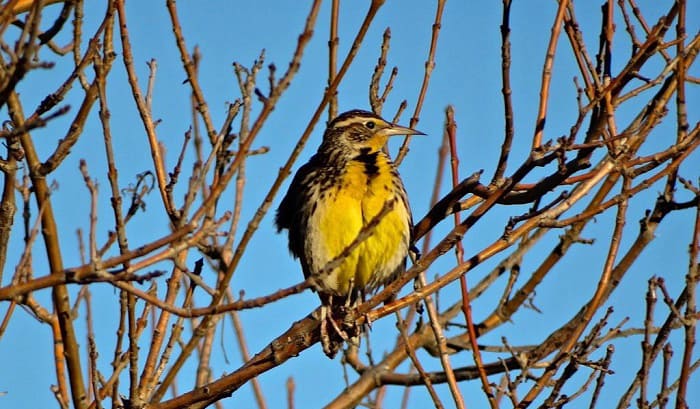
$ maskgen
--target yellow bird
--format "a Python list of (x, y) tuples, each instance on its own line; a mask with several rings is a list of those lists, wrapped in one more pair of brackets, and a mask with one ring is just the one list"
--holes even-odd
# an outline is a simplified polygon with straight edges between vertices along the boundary
[[(348, 339), (333, 321), (333, 313), (354, 305), (368, 293), (391, 281), (405, 269), (405, 264), (411, 241), (410, 235), (412, 219), (405, 189), (395, 166), (383, 149), (391, 135), (423, 134), (413, 129), (393, 124), (370, 112), (353, 109), (340, 115), (329, 123), (317, 152), (309, 161), (298, 170), (277, 211), (275, 222), (278, 230), (288, 229), (290, 253), (300, 260), (304, 274), (319, 294), (322, 304), (321, 339), (324, 351), (331, 359), (342, 345), (331, 342), (325, 328), (327, 319), (342, 337)], [(360, 333), (357, 328), (352, 335)]]

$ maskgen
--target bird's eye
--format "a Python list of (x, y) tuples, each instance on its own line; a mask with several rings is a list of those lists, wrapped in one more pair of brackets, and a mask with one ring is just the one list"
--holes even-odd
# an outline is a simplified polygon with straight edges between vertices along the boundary
[(374, 129), (376, 125), (375, 122), (371, 121), (367, 121), (369, 122), (366, 122), (365, 126), (369, 129)]

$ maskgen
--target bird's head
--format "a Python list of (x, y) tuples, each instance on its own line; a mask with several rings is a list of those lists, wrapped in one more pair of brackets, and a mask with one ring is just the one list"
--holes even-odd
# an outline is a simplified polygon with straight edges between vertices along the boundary
[(386, 143), (389, 137), (393, 135), (423, 135), (423, 133), (407, 127), (403, 127), (384, 120), (379, 116), (371, 112), (359, 110), (353, 110), (341, 114), (330, 122), (324, 136), (324, 144), (339, 145), (355, 153), (365, 152), (366, 153), (373, 153), (381, 150)]

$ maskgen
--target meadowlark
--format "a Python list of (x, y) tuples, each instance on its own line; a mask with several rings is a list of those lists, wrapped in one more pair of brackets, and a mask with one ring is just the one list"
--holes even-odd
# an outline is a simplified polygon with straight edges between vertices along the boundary
[[(393, 124), (370, 112), (354, 109), (340, 115), (329, 123), (317, 152), (309, 161), (298, 170), (277, 211), (275, 222), (278, 230), (288, 229), (290, 252), (300, 261), (304, 275), (311, 283), (321, 298), (321, 339), (324, 351), (331, 359), (342, 345), (342, 340), (333, 342), (328, 335), (325, 322), (330, 322), (341, 337), (348, 341), (347, 333), (339, 328), (332, 315), (353, 306), (368, 293), (391, 281), (404, 270), (411, 239), (412, 218), (406, 192), (395, 165), (383, 149), (391, 135), (423, 134), (413, 129)], [(356, 326), (350, 337), (355, 339), (360, 331)]]

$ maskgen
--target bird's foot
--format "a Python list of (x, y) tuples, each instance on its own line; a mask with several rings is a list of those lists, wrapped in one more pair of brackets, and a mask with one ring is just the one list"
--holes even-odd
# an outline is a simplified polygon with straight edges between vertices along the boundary
[[(324, 305), (321, 307), (320, 328), (320, 339), (324, 353), (330, 358), (332, 359), (342, 347), (344, 341), (350, 342), (350, 336), (342, 329), (337, 324), (332, 314), (332, 310), (330, 306)], [(328, 324), (329, 322), (332, 329), (333, 327), (333, 333), (329, 333)]]

